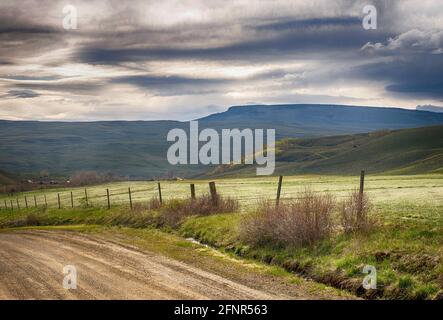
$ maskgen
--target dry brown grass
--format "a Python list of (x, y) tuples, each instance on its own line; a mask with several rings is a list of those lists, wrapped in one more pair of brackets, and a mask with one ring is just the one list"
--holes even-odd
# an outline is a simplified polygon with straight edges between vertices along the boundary
[(157, 210), (161, 208), (162, 207), (162, 203), (160, 201), (157, 197), (154, 197), (150, 199), (148, 205), (148, 210)]
[(369, 197), (366, 193), (361, 194), (356, 190), (349, 195), (347, 199), (342, 202), (340, 208), (340, 212), (341, 224), (345, 233), (350, 233), (360, 231), (364, 232), (368, 232), (375, 226), (377, 222), (375, 217), (370, 215), (372, 207)]
[(319, 240), (326, 238), (331, 234), (333, 226), (332, 220), (332, 216), (335, 204), (334, 198), (328, 194), (321, 194), (306, 190), (300, 198), (281, 203), (277, 207), (274, 201), (264, 201), (260, 203), (256, 213), (244, 217), (240, 225), (240, 237), (247, 243), (254, 245), (300, 246), (312, 244)]

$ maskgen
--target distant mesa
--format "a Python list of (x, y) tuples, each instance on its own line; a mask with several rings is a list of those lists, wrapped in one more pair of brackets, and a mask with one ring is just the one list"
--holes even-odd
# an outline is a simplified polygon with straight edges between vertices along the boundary
[(425, 105), (418, 105), (416, 108), (416, 110), (421, 111), (426, 111), (439, 113), (443, 113), (443, 106)]

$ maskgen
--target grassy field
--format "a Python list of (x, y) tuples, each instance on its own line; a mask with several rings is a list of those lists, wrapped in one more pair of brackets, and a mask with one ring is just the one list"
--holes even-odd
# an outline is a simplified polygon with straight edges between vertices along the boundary
[[(345, 289), (362, 296), (373, 298), (422, 299), (443, 298), (443, 174), (407, 176), (384, 176), (370, 175), (366, 177), (365, 189), (373, 204), (373, 214), (379, 217), (380, 223), (370, 234), (345, 234), (338, 232), (331, 237), (309, 246), (299, 247), (278, 247), (271, 244), (259, 247), (248, 246), (239, 239), (238, 228), (244, 215), (254, 211), (259, 200), (266, 198), (275, 198), (277, 177), (241, 179), (216, 179), (218, 193), (238, 199), (241, 205), (239, 212), (200, 216), (190, 216), (177, 226), (157, 226), (164, 230), (186, 237), (191, 237), (226, 252), (278, 266), (335, 287)], [(128, 187), (135, 191), (133, 195), (134, 203), (147, 203), (149, 199), (157, 195), (156, 182), (121, 182), (87, 188), (93, 207), (81, 207), (84, 188), (72, 189), (75, 199), (75, 209), (70, 208), (70, 190), (60, 190), (54, 189), (45, 191), (49, 208), (42, 207), (18, 210), (0, 210), (0, 226), (88, 224), (113, 225), (141, 228), (151, 227), (152, 215), (162, 215), (161, 210), (136, 210), (132, 212), (128, 209)], [(358, 187), (359, 177), (319, 176), (284, 176), (282, 193), (283, 199), (297, 198), (305, 188), (333, 194), (340, 201)], [(189, 183), (195, 183), (198, 195), (208, 193), (208, 181), (161, 181), (164, 200), (189, 197)], [(365, 265), (372, 265), (377, 268), (378, 290), (369, 293), (361, 290), (362, 270)], [(6, 199), (22, 199), (26, 194), (31, 205), (35, 194), (40, 203), (43, 196), (42, 190), (17, 195), (12, 198), (0, 197), (0, 204)], [(112, 210), (106, 209), (106, 187), (111, 191)], [(60, 191), (64, 210), (57, 209), (57, 195)]]
[[(440, 219), (441, 217), (436, 210), (443, 207), (443, 174), (429, 174), (427, 175), (395, 176), (367, 175), (365, 179), (365, 189), (375, 206), (387, 214), (402, 218), (414, 218), (414, 212), (421, 211), (417, 218), (424, 217), (428, 219)], [(131, 189), (133, 203), (144, 203), (158, 195), (157, 182), (149, 181), (129, 181), (87, 187), (89, 205), (100, 207), (107, 207), (106, 189), (109, 189), (111, 205), (129, 205), (128, 187)], [(298, 176), (284, 177), (281, 198), (286, 199), (295, 198), (307, 188), (316, 191), (331, 193), (339, 199), (345, 197), (359, 186), (359, 176), (312, 176)], [(265, 178), (216, 179), (217, 190), (221, 195), (231, 197), (239, 200), (243, 211), (255, 206), (260, 199), (275, 199), (278, 177), (263, 177)], [(72, 190), (75, 207), (85, 205), (85, 188), (77, 188), (67, 189), (61, 188), (59, 189), (50, 189), (14, 194), (12, 197), (4, 194), (0, 195), (0, 207), (4, 208), (4, 199), (9, 207), (11, 199), (15, 209), (17, 198), (22, 209), (25, 207), (24, 197), (27, 197), (29, 206), (34, 206), (34, 195), (39, 206), (43, 206), (45, 194), (49, 207), (58, 208), (57, 194), (60, 194), (62, 207), (71, 207), (70, 193)], [(184, 181), (161, 181), (162, 195), (163, 199), (180, 198), (190, 197), (190, 183), (195, 183), (197, 195), (209, 193), (208, 180), (186, 180)]]

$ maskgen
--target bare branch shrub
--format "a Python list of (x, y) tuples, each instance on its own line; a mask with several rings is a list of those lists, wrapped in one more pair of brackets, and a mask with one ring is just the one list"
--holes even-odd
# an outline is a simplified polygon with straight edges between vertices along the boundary
[(162, 207), (162, 203), (160, 201), (157, 197), (154, 197), (150, 199), (148, 205), (148, 210), (157, 210), (161, 208)]
[(263, 201), (259, 203), (258, 211), (250, 215), (245, 216), (241, 222), (240, 227), (240, 237), (247, 243), (254, 245), (259, 245), (296, 246), (309, 245), (314, 243), (319, 240), (329, 237), (332, 231), (332, 215), (335, 205), (335, 200), (330, 194), (325, 194), (315, 193), (309, 190), (305, 190), (300, 198), (286, 202), (281, 202), (277, 207), (273, 201)]
[(369, 216), (372, 208), (368, 195), (366, 193), (360, 194), (360, 192), (356, 190), (350, 194), (347, 199), (342, 202), (340, 208), (340, 214), (341, 222), (343, 229), (345, 233), (350, 233), (358, 231), (369, 232), (376, 223), (375, 217)]

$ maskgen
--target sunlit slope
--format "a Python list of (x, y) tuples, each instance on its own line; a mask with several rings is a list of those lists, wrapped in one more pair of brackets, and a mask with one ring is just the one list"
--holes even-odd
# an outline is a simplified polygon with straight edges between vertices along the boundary
[[(318, 173), (333, 174), (355, 174), (363, 169), (370, 173), (410, 174), (439, 172), (443, 172), (443, 126), (428, 127), (390, 131), (382, 131), (364, 134), (348, 135), (307, 139), (287, 139), (277, 142), (276, 148), (277, 174)], [(255, 174), (255, 168), (248, 166), (220, 166), (208, 172), (206, 176), (238, 176)]]

